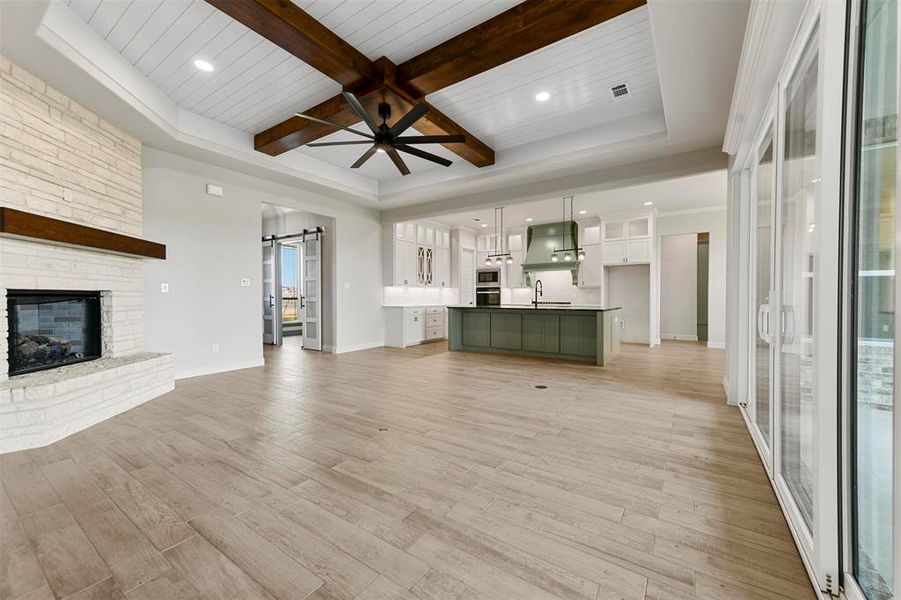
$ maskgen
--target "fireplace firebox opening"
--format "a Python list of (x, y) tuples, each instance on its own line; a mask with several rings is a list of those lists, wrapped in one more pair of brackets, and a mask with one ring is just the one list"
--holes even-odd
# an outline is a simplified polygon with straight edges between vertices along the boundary
[(101, 291), (7, 290), (8, 346), (9, 376), (17, 375), (101, 358), (102, 351), (101, 334)]

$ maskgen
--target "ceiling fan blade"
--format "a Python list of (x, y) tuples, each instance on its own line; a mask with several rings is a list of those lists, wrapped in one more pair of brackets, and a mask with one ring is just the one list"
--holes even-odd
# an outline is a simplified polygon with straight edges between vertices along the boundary
[(387, 153), (391, 159), (402, 175), (409, 175), (410, 171), (407, 166), (402, 159), (395, 148), (391, 148)]
[(365, 152), (355, 163), (351, 165), (351, 168), (358, 168), (361, 166), (370, 158), (377, 152), (377, 148), (374, 144), (370, 149)]
[(445, 166), (449, 166), (454, 163), (452, 161), (428, 152), (412, 147), (401, 144), (395, 146), (396, 149), (429, 161)]
[(351, 145), (372, 144), (372, 140), (362, 140), (358, 141), (354, 140), (354, 141), (323, 142), (314, 142), (305, 144), (306, 146), (311, 147), (341, 146), (347, 145)]
[(465, 136), (457, 134), (453, 135), (435, 135), (413, 136), (402, 136), (394, 139), (394, 143), (405, 144), (428, 144), (435, 143), (439, 144), (456, 143), (461, 143), (465, 142)]
[(364, 107), (354, 94), (344, 91), (346, 92), (342, 92), (343, 96), (357, 114), (370, 129), (374, 134), (379, 132), (378, 126)]
[(321, 124), (341, 129), (367, 138), (371, 140), (375, 138), (372, 135), (347, 127), (321, 119), (301, 113), (297, 113), (294, 115)]
[(394, 125), (390, 130), (391, 135), (396, 137), (411, 126), (418, 120), (428, 112), (428, 107), (425, 103), (421, 103), (415, 106)]

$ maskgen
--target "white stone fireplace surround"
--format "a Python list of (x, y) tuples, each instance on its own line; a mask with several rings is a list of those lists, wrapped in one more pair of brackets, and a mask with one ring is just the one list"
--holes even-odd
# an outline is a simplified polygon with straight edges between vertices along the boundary
[[(38, 242), (0, 238), (0, 334), (0, 453), (46, 445), (169, 391), (174, 388), (174, 369), (171, 355), (143, 352), (142, 259)], [(102, 356), (96, 360), (8, 377), (8, 320), (6, 298), (6, 289), (101, 291), (101, 322)]]

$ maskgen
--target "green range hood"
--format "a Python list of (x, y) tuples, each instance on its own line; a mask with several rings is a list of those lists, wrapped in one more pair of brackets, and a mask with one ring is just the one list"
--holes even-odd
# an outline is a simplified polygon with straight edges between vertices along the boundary
[[(533, 286), (536, 278), (535, 274), (548, 271), (570, 271), (572, 278), (573, 285), (578, 285), (578, 275), (579, 263), (577, 259), (578, 238), (577, 225), (574, 221), (543, 224), (529, 227), (527, 231), (527, 251), (522, 266), (523, 275), (526, 285)], [(569, 250), (572, 261), (563, 261), (563, 249)], [(556, 249), (558, 261), (554, 262), (551, 258)]]

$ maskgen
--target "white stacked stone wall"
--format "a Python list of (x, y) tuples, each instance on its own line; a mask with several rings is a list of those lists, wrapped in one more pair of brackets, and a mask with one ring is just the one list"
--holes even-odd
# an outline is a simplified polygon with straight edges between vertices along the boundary
[[(143, 354), (143, 260), (85, 249), (0, 237), (0, 419), (0, 449), (11, 449), (2, 439), (16, 438), (15, 423), (27, 421), (29, 429), (20, 431), (22, 440), (50, 440), (133, 406), (138, 398), (148, 399), (172, 387), (172, 370), (158, 366), (170, 360)], [(0, 55), (0, 205), (132, 236), (142, 236), (142, 194), (141, 143)], [(6, 289), (102, 290), (103, 359), (69, 367), (8, 378)], [(87, 368), (110, 385), (97, 388), (96, 398), (67, 392), (59, 377), (81, 380)], [(129, 361), (127, 369), (116, 362), (139, 352), (147, 364), (148, 379), (135, 378), (134, 373), (144, 371), (139, 360)], [(30, 415), (27, 419), (10, 418), (17, 408)], [(45, 415), (44, 425), (51, 434), (41, 436), (41, 414)], [(47, 403), (42, 414), (39, 403)]]

